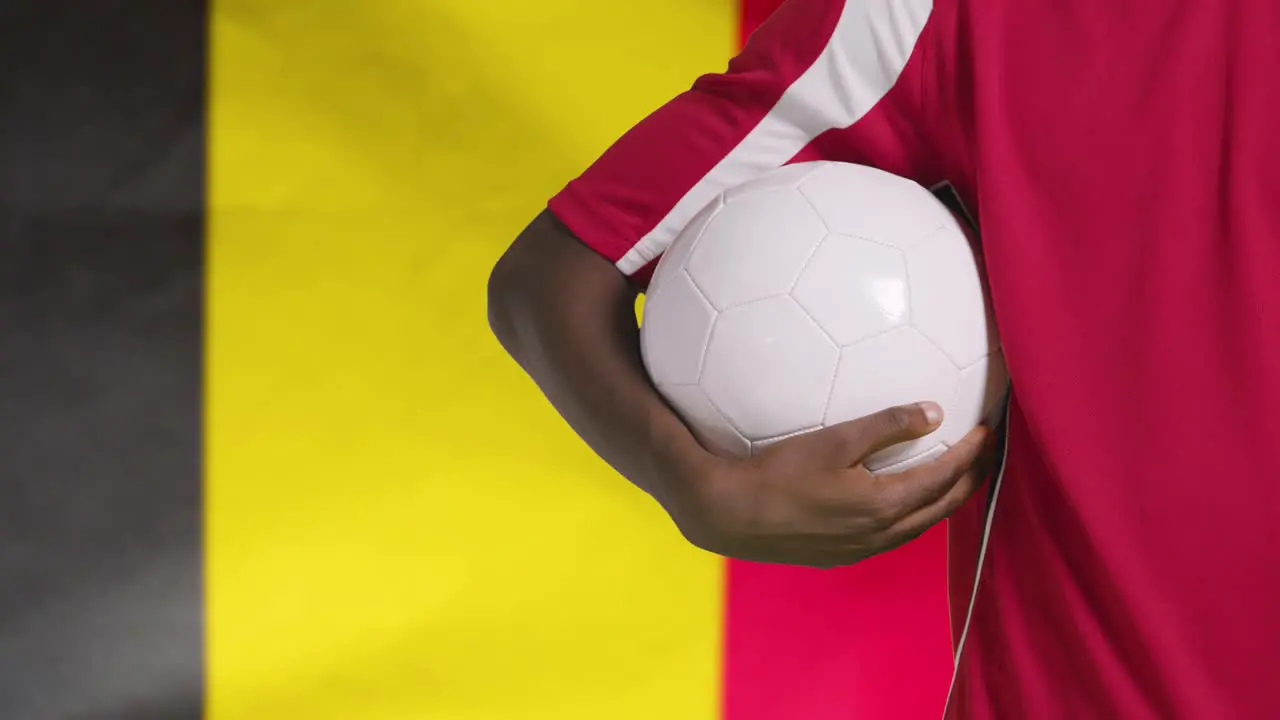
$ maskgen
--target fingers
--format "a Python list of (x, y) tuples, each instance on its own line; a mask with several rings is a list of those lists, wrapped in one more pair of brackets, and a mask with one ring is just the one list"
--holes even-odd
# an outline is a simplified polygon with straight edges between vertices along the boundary
[(942, 408), (935, 403), (926, 402), (913, 405), (896, 406), (861, 418), (828, 427), (804, 437), (822, 450), (827, 457), (843, 466), (852, 466), (871, 454), (894, 445), (920, 438), (934, 431), (941, 425), (943, 414)]
[[(916, 538), (960, 508), (984, 483), (995, 462), (996, 435), (984, 426), (972, 431), (940, 458), (905, 472), (872, 478), (859, 468), (845, 475), (865, 489), (868, 482), (872, 483), (873, 502), (868, 504), (865, 496), (854, 503), (860, 507), (854, 526), (815, 534), (813, 546), (806, 547), (796, 555), (788, 554), (786, 562), (817, 567), (833, 567), (855, 563), (867, 557), (896, 548)], [(830, 509), (842, 508), (831, 517), (849, 518), (850, 506), (832, 502)]]
[(906, 543), (954, 512), (985, 482), (990, 459), (994, 457), (995, 434), (984, 427), (976, 428), (939, 458), (903, 472), (874, 477), (861, 465), (814, 471), (815, 454), (837, 447), (856, 456), (876, 451), (877, 443), (892, 443), (929, 433), (933, 421), (921, 407), (911, 406), (905, 414), (888, 411), (847, 424), (844, 435), (833, 434), (816, 442), (804, 442), (804, 435), (779, 444), (775, 453), (761, 458), (751, 468), (762, 472), (761, 477), (787, 480), (760, 484), (749, 494), (753, 510), (748, 522), (721, 523), (720, 535), (700, 547), (724, 555), (760, 562), (825, 567), (848, 565)]
[(911, 516), (945, 502), (963, 502), (975, 488), (966, 488), (962, 485), (971, 480), (970, 476), (977, 476), (976, 482), (980, 484), (986, 472), (978, 463), (993, 445), (994, 435), (987, 428), (980, 426), (969, 433), (939, 458), (901, 473), (886, 475), (876, 478), (879, 485), (879, 500), (888, 511), (887, 516), (891, 526), (895, 526)]
[(921, 508), (898, 521), (885, 533), (895, 545), (900, 545), (918, 537), (932, 527), (953, 514), (983, 485), (987, 475), (984, 470), (974, 469), (962, 474), (943, 496), (931, 504)]

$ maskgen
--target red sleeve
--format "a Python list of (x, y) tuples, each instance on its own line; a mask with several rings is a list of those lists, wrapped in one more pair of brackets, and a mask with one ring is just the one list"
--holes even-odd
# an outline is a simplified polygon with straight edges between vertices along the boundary
[(754, 35), (724, 73), (702, 76), (693, 86), (634, 127), (587, 170), (549, 201), (549, 209), (578, 237), (638, 281), (695, 214), (725, 190), (792, 161), (826, 159), (873, 165), (916, 179), (925, 174), (926, 159), (916, 127), (922, 127), (921, 77), (912, 77), (923, 61), (917, 48), (932, 8), (931, 0), (788, 0)]

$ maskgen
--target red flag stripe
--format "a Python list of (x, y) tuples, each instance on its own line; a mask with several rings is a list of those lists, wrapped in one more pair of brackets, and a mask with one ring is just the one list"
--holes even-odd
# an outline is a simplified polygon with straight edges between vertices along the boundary
[[(950, 642), (946, 600), (946, 539), (944, 529), (938, 527), (904, 548), (844, 570), (820, 571), (729, 561), (727, 576), (722, 718), (728, 720), (855, 720), (861, 718), (903, 720), (931, 720), (940, 714), (950, 675)], [(742, 43), (784, 0), (740, 0)]]

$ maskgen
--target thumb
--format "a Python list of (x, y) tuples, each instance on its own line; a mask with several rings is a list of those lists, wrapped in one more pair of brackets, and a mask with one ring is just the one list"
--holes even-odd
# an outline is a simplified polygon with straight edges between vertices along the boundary
[(891, 446), (923, 437), (937, 429), (943, 421), (943, 409), (935, 402), (923, 402), (915, 404), (891, 407), (867, 416), (828, 427), (811, 434), (812, 440), (820, 446), (832, 461), (844, 466), (856, 465), (868, 456)]

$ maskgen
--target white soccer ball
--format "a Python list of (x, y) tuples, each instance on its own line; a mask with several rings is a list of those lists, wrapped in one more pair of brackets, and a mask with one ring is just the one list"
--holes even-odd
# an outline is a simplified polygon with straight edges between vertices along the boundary
[(720, 195), (687, 226), (658, 263), (646, 298), (641, 333), (643, 360), (656, 387), (707, 448), (720, 454), (743, 458), (779, 440), (902, 404), (933, 400), (945, 409), (943, 426), (925, 438), (891, 447), (872, 456), (865, 465), (875, 473), (898, 472), (935, 458), (981, 422), (998, 420), (1009, 382), (974, 252), (965, 231), (944, 204), (921, 185), (876, 169), (843, 163), (818, 162), (789, 165)]

